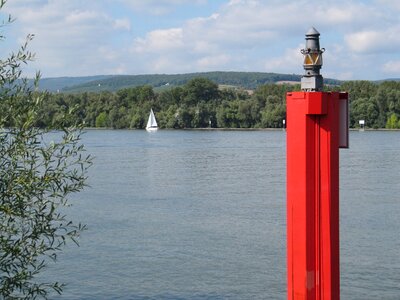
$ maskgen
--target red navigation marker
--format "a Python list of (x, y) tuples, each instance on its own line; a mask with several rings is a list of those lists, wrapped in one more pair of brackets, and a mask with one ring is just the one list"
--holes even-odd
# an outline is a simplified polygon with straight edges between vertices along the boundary
[(287, 93), (287, 270), (288, 286), (287, 299), (310, 299), (340, 300), (339, 245), (339, 147), (348, 148), (348, 93), (330, 92), (322, 92), (323, 79), (319, 72), (322, 65), (322, 52), (319, 48), (319, 34), (313, 27), (306, 35), (306, 48), (302, 52), (305, 57), (304, 66), (306, 73), (302, 80), (302, 92)]

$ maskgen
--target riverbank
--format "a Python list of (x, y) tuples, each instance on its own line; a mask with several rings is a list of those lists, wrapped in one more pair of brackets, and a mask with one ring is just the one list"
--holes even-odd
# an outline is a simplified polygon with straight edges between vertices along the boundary
[[(181, 128), (177, 129), (173, 128), (159, 128), (159, 130), (171, 130), (198, 131), (282, 131), (287, 129), (285, 128)], [(128, 128), (114, 129), (116, 128), (106, 127), (85, 127), (84, 130), (130, 130), (134, 131), (139, 130), (146, 130), (144, 129)], [(396, 129), (378, 128), (377, 129), (371, 128), (362, 129), (358, 128), (351, 128), (348, 130), (353, 131), (400, 131), (400, 129)]]

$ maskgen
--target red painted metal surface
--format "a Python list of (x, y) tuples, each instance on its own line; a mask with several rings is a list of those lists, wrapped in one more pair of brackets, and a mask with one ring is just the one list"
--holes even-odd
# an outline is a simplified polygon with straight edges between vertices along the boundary
[(347, 94), (320, 92), (293, 92), (287, 94), (287, 259), (288, 299), (308, 299), (340, 300), (339, 268), (339, 99), (347, 98)]

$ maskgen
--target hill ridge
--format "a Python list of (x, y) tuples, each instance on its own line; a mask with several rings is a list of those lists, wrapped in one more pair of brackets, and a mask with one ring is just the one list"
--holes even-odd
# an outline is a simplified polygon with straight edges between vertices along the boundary
[[(79, 76), (75, 77), (71, 76), (54, 77), (44, 78), (40, 80), (39, 86), (41, 90), (46, 90), (52, 92), (79, 93), (82, 92), (96, 92), (107, 91), (114, 92), (121, 89), (145, 85), (150, 85), (156, 90), (161, 90), (183, 85), (193, 78), (200, 77), (204, 77), (209, 79), (220, 85), (224, 85), (233, 86), (245, 89), (254, 89), (261, 85), (269, 83), (288, 82), (299, 82), (302, 75), (267, 72), (222, 71), (213, 71), (211, 72), (199, 72), (171, 74), (148, 74), (126, 75), (107, 75)], [(325, 84), (338, 85), (344, 82), (336, 79), (324, 78)], [(392, 81), (399, 81), (400, 79), (386, 79)], [(386, 80), (375, 81), (381, 82)]]

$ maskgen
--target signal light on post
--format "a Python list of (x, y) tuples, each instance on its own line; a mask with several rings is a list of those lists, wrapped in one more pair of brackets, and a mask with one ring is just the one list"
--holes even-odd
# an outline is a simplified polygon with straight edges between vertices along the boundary
[(301, 80), (301, 89), (304, 91), (321, 91), (323, 87), (323, 78), (320, 74), (320, 70), (322, 66), (322, 54), (325, 50), (324, 48), (320, 49), (319, 40), (320, 33), (313, 27), (306, 33), (306, 44), (305, 49), (302, 49), (301, 52), (304, 56), (303, 68), (305, 69), (305, 74)]

